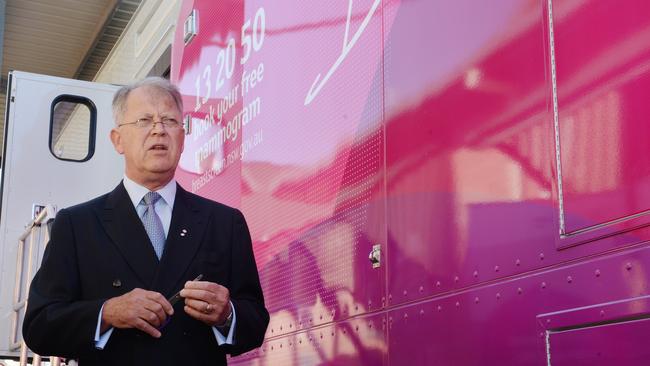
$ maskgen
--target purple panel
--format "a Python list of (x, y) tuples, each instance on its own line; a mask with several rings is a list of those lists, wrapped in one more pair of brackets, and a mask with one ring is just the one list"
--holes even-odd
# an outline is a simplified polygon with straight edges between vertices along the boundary
[[(388, 311), (389, 358), (390, 365), (530, 365), (546, 365), (546, 332), (603, 322), (619, 321), (649, 314), (650, 301), (648, 296), (638, 297), (649, 292), (648, 267), (650, 260), (650, 248), (644, 247), (634, 249), (564, 266), (518, 276), (492, 284), (450, 293), (397, 308)], [(645, 333), (629, 330), (639, 338), (646, 338)], [(569, 351), (566, 356), (575, 357)]]
[[(650, 329), (650, 323), (646, 320), (636, 321), (632, 320), (650, 317), (650, 295), (630, 299), (626, 299), (539, 315), (538, 318), (541, 328), (547, 332), (547, 339), (548, 345), (546, 349), (552, 365), (573, 365), (578, 364), (601, 365), (646, 365), (650, 351), (645, 347), (646, 339), (645, 335)], [(630, 262), (625, 265), (626, 270), (632, 271), (634, 265)]]
[(367, 366), (382, 365), (386, 364), (388, 347), (386, 341), (386, 321), (385, 314), (376, 314), (371, 316), (358, 317), (350, 320), (338, 322), (333, 324), (268, 339), (260, 349), (229, 360), (229, 365), (250, 364), (253, 360), (254, 364), (291, 366), (296, 365)]
[(650, 349), (647, 345), (647, 335), (650, 330), (650, 320), (644, 320), (625, 322), (551, 333), (549, 337), (550, 364), (554, 366), (569, 366), (580, 365), (601, 366), (619, 365), (636, 366), (647, 365), (650, 358)]
[[(540, 325), (547, 331), (574, 328), (588, 324), (620, 321), (622, 319), (641, 318), (650, 315), (650, 296), (645, 296), (593, 305), (551, 313), (538, 315)], [(626, 263), (626, 271), (629, 267), (633, 267), (632, 263)], [(643, 288), (646, 284), (638, 284)]]
[(566, 234), (605, 223), (611, 222), (612, 227), (594, 234), (581, 234), (577, 239), (566, 241), (563, 245), (649, 223), (650, 219), (646, 216), (631, 223), (616, 223), (611, 221), (624, 219), (650, 209), (650, 194), (647, 188), (650, 183), (650, 159), (647, 153), (647, 137), (650, 133), (650, 106), (647, 102), (647, 92), (650, 87), (650, 70), (647, 65), (650, 60), (650, 19), (646, 16), (650, 11), (650, 3), (645, 0), (631, 0), (624, 3), (614, 0), (592, 0), (579, 3), (568, 1), (553, 1), (553, 24), (557, 77), (557, 98), (559, 110), (559, 123), (563, 209)]

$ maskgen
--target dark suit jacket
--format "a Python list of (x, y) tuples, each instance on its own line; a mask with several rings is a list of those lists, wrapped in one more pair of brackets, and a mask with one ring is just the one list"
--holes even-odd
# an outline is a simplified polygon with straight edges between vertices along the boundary
[[(38, 354), (78, 358), (81, 365), (226, 365), (226, 353), (236, 355), (259, 346), (263, 340), (269, 318), (264, 302), (252, 249), (250, 234), (242, 214), (237, 210), (190, 193), (178, 186), (163, 258), (158, 261), (148, 237), (123, 185), (119, 184), (112, 192), (85, 203), (61, 210), (53, 223), (50, 242), (46, 248), (41, 267), (32, 281), (23, 328), (23, 335), (29, 347)], [(135, 288), (151, 289), (169, 297), (181, 289), (186, 281), (194, 278), (203, 273), (203, 280), (215, 282), (228, 288), (236, 311), (235, 345), (218, 346), (210, 327), (188, 316), (183, 310), (183, 300), (177, 303), (170, 321), (162, 330), (162, 337), (158, 340), (136, 329), (115, 329), (104, 350), (95, 350), (94, 339), (100, 308), (107, 299), (121, 295)]]

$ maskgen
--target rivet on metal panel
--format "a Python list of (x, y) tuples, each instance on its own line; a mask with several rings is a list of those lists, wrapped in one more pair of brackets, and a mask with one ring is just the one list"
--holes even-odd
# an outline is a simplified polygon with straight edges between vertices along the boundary
[(408, 314), (406, 313), (404, 313), (403, 318), (405, 320), (409, 319), (408, 318)]
[(519, 260), (518, 258), (515, 262), (516, 266), (520, 266), (521, 264), (520, 258)]
[(281, 332), (283, 330), (283, 326), (281, 324), (280, 329)]
[(523, 292), (522, 288), (520, 286), (517, 290), (518, 294), (522, 294)]
[(455, 304), (455, 305), (458, 309), (460, 307), (460, 303), (458, 300)]
[(500, 268), (498, 265), (494, 267), (495, 272), (499, 272)]
[(473, 273), (473, 275), (475, 278), (478, 277), (478, 272), (476, 269)]
[(423, 293), (424, 289), (424, 287), (422, 286), (419, 287), (419, 292), (422, 293)]
[(440, 281), (436, 281), (436, 287), (440, 287), (441, 286), (441, 282)]
[(546, 286), (546, 282), (542, 282), (541, 284), (541, 288), (543, 289), (546, 288), (547, 284)]
[(540, 253), (539, 258), (541, 259), (539, 260), (544, 260), (544, 253)]
[(626, 268), (628, 271), (632, 269), (632, 265), (631, 262), (627, 262), (626, 264)]
[(407, 290), (404, 290), (403, 293), (404, 296), (407, 296), (408, 293)]
[(457, 276), (454, 277), (454, 282), (458, 282), (459, 281), (459, 277)]
[(605, 311), (603, 310), (600, 311), (600, 316), (603, 317), (605, 316)]
[(292, 323), (290, 323), (289, 326), (289, 328), (292, 328)]
[(600, 277), (601, 273), (601, 272), (598, 268), (595, 272), (595, 276), (598, 277)]
[(572, 276), (568, 276), (567, 278), (567, 282), (570, 283), (572, 283), (573, 279), (572, 280)]
[(392, 299), (392, 294), (389, 294), (388, 299), (390, 302)]
[(442, 306), (440, 305), (437, 306), (437, 310), (439, 313), (442, 309)]
[(496, 298), (498, 301), (501, 297), (501, 294), (499, 293), (496, 294)]
[(423, 308), (422, 310), (421, 308), (420, 313), (421, 316), (424, 315), (425, 312)]
[(479, 297), (475, 297), (474, 301), (477, 305), (479, 302)]

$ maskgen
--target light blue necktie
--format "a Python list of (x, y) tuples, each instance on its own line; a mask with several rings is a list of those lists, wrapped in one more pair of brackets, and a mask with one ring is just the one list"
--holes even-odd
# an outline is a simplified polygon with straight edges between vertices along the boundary
[(158, 258), (160, 259), (163, 253), (165, 242), (165, 235), (162, 223), (158, 215), (155, 211), (154, 204), (162, 197), (156, 192), (148, 192), (143, 198), (140, 204), (145, 206), (145, 210), (142, 219), (143, 224), (152, 244)]

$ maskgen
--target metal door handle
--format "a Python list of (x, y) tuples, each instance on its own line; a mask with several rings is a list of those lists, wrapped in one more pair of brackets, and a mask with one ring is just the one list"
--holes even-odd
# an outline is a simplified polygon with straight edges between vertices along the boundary
[(369, 255), (369, 259), (372, 264), (373, 269), (374, 268), (379, 268), (381, 264), (381, 247), (380, 243), (375, 245), (374, 244), (372, 250)]

